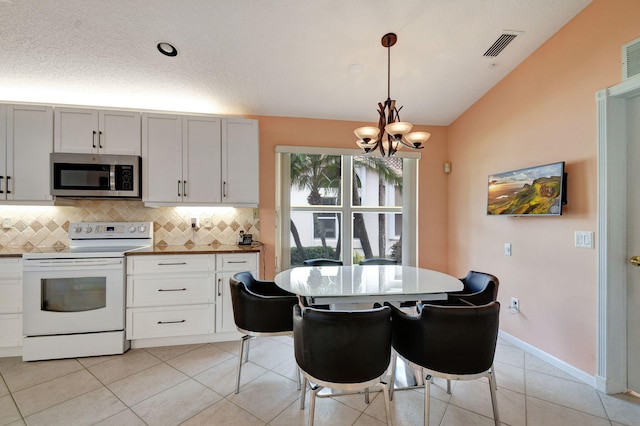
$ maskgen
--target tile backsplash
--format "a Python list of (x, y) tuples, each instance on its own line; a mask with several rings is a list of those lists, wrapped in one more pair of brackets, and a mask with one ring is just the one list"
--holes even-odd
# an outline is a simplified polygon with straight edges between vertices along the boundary
[[(95, 221), (150, 221), (154, 223), (154, 245), (184, 245), (235, 244), (240, 230), (253, 234), (254, 240), (259, 240), (259, 219), (254, 217), (254, 208), (176, 207), (147, 208), (140, 201), (110, 200), (77, 200), (70, 206), (20, 206), (0, 205), (0, 219), (11, 219), (11, 228), (0, 228), (0, 247), (32, 247), (66, 246), (70, 244), (67, 234), (70, 222)], [(194, 231), (191, 227), (191, 220), (194, 216), (200, 219), (200, 230)], [(211, 228), (205, 228), (205, 219), (210, 219)]]

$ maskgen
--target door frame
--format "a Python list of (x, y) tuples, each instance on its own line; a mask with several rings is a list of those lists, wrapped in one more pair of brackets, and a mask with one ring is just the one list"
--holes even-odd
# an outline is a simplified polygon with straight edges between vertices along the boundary
[(597, 326), (598, 338), (596, 389), (609, 394), (627, 392), (627, 241), (626, 237), (627, 221), (627, 167), (626, 155), (628, 142), (627, 133), (627, 100), (640, 95), (640, 76), (636, 76), (615, 86), (596, 92), (597, 112), (597, 194), (597, 250), (598, 274), (597, 278), (598, 298)]

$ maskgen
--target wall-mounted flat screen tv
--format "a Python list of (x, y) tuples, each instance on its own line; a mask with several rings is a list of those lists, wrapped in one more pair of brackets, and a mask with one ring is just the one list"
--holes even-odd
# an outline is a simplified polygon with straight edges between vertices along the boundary
[(566, 202), (566, 174), (564, 170), (564, 161), (555, 163), (488, 175), (488, 192), (487, 215), (520, 216), (557, 216), (562, 214), (562, 207)]

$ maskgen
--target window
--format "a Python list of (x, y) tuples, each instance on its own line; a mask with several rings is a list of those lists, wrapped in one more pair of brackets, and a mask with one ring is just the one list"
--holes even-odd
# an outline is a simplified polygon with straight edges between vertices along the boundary
[(278, 147), (278, 174), (279, 180), (277, 202), (278, 224), (279, 229), (276, 245), (278, 270), (301, 265), (305, 259), (322, 257), (342, 260), (345, 265), (356, 264), (363, 259), (373, 257), (395, 258), (400, 264), (415, 265), (417, 256), (416, 217), (416, 176), (418, 155), (400, 156), (388, 158), (362, 155), (353, 150), (345, 150), (293, 147)]

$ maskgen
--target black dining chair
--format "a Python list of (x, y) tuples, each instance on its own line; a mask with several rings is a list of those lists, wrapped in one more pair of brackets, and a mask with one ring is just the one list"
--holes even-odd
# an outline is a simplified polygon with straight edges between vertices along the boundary
[(397, 260), (393, 259), (381, 258), (370, 258), (366, 259), (360, 260), (359, 265), (397, 265)]
[[(497, 341), (499, 325), (499, 301), (479, 306), (443, 306), (424, 304), (421, 313), (417, 315), (410, 315), (387, 303), (385, 305), (391, 307), (392, 325), (392, 345), (396, 353), (415, 369), (425, 372), (427, 376), (438, 377), (450, 380), (472, 380), (482, 377), (488, 377), (495, 425), (499, 426), (500, 422), (497, 399), (492, 369)], [(430, 380), (422, 376), (424, 383), (424, 425), (429, 425)], [(394, 383), (396, 359), (395, 355), (392, 362), (392, 384)], [(393, 386), (390, 391), (390, 398), (393, 398)]]
[(237, 329), (243, 334), (240, 344), (240, 349), (236, 380), (235, 393), (239, 393), (242, 364), (248, 361), (250, 339), (261, 336), (272, 336), (293, 335), (292, 307), (298, 303), (297, 296), (278, 287), (274, 282), (255, 279), (251, 272), (238, 272), (229, 279), (234, 318)]
[(463, 284), (463, 289), (459, 291), (447, 293), (448, 297), (447, 300), (430, 302), (430, 304), (445, 305), (483, 305), (497, 300), (499, 281), (497, 277), (489, 273), (474, 271), (469, 271), (465, 277), (459, 279)]
[[(465, 277), (459, 279), (463, 284), (463, 289), (459, 291), (447, 293), (448, 297), (446, 300), (438, 301), (430, 301), (429, 304), (436, 305), (456, 306), (473, 305), (477, 306), (487, 304), (493, 301), (497, 301), (499, 281), (496, 276), (489, 273), (474, 271), (469, 271)], [(447, 380), (447, 393), (451, 395), (451, 385), (450, 380)], [(492, 371), (494, 374), (494, 381), (495, 387), (497, 390), (497, 381), (495, 378), (495, 370), (492, 365)], [(418, 304), (418, 312), (422, 308), (421, 304)]]
[(303, 376), (300, 409), (304, 409), (304, 401), (308, 382), (314, 383), (310, 394), (309, 426), (314, 424), (315, 403), (318, 393), (325, 387), (338, 390), (352, 391), (376, 386), (381, 388), (384, 396), (387, 424), (391, 424), (389, 385), (381, 381), (390, 363), (391, 345), (391, 332), (390, 309), (386, 307), (358, 311), (320, 310), (296, 305), (293, 309), (294, 349), (296, 362)]
[(343, 264), (342, 260), (323, 258), (316, 258), (314, 259), (308, 259), (303, 261), (304, 266), (342, 266)]

